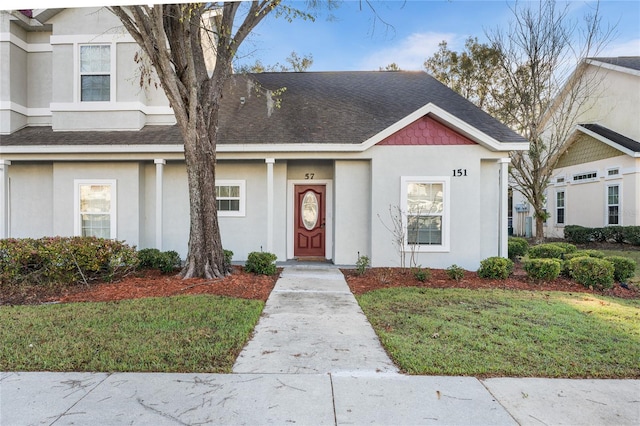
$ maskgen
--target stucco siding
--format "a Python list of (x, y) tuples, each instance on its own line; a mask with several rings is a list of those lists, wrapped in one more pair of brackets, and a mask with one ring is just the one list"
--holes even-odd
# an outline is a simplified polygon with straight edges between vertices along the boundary
[(59, 103), (69, 103), (74, 101), (74, 60), (73, 45), (68, 44), (56, 45), (52, 46), (53, 53), (52, 58), (52, 102)]
[(246, 209), (244, 217), (226, 217), (219, 214), (219, 221), (222, 239), (223, 247), (233, 251), (235, 260), (246, 260), (248, 253), (262, 250), (267, 251), (266, 207), (267, 203), (267, 167), (264, 162), (257, 161), (252, 163), (231, 162), (219, 163), (216, 172), (216, 182), (223, 180), (245, 180), (246, 196)]
[(53, 230), (53, 215), (52, 211), (53, 199), (53, 167), (51, 163), (13, 163), (9, 168), (10, 225), (10, 237), (17, 238), (37, 238), (54, 235)]
[[(49, 109), (52, 96), (52, 57), (51, 52), (43, 52), (39, 53), (30, 53), (28, 57), (28, 66), (27, 70), (28, 86), (28, 100), (26, 105), (30, 108), (40, 108)], [(47, 120), (50, 125), (50, 118)]]
[(123, 34), (125, 30), (120, 21), (110, 12), (106, 8), (100, 7), (86, 7), (84, 8), (68, 8), (53, 17), (49, 22), (53, 24), (55, 35), (70, 35), (101, 34), (105, 31), (112, 33), (118, 33)]
[(9, 69), (11, 81), (10, 86), (10, 95), (9, 100), (22, 106), (27, 106), (27, 75), (24, 71), (27, 67), (27, 53), (16, 45), (10, 44), (10, 71)]
[[(188, 244), (189, 232), (189, 196), (186, 169), (183, 162), (167, 162), (164, 168), (163, 177), (163, 250), (173, 250), (178, 252), (183, 260), (186, 256)], [(146, 228), (153, 235), (147, 238), (150, 247), (155, 247), (155, 165), (153, 165), (153, 173), (147, 172), (147, 179), (145, 179), (147, 189), (145, 192), (148, 196), (152, 193), (151, 200), (147, 200), (146, 217), (148, 221)], [(153, 177), (149, 178), (150, 173)]]
[[(372, 148), (372, 254), (371, 258), (373, 266), (400, 265), (400, 254), (393, 242), (393, 235), (388, 228), (394, 228), (388, 209), (396, 209), (401, 203), (401, 176), (438, 177), (448, 177), (450, 187), (449, 216), (450, 247), (448, 251), (416, 253), (416, 264), (426, 267), (445, 268), (454, 263), (467, 269), (477, 269), (482, 256), (480, 249), (481, 222), (488, 219), (489, 214), (497, 224), (498, 210), (494, 199), (486, 205), (492, 206), (493, 212), (488, 207), (485, 214), (481, 208), (481, 193), (483, 189), (483, 172), (480, 159), (489, 153), (481, 146), (446, 146), (416, 147), (412, 146), (378, 147)], [(453, 177), (453, 170), (462, 170), (462, 176)], [(495, 187), (488, 191), (497, 192), (498, 181), (496, 176)], [(410, 252), (406, 252), (406, 264), (409, 265)], [(495, 162), (496, 171), (498, 166)]]
[(145, 125), (145, 115), (140, 111), (59, 111), (54, 113), (52, 123), (55, 130), (63, 131), (68, 130), (140, 130)]
[(112, 179), (116, 181), (117, 210), (117, 228), (116, 239), (125, 241), (131, 245), (139, 246), (139, 217), (140, 213), (139, 190), (139, 170), (140, 164), (136, 162), (122, 163), (55, 163), (53, 167), (53, 235), (72, 236), (75, 232), (74, 228), (75, 210), (74, 194), (75, 188), (74, 181), (78, 179), (89, 180), (99, 180)]
[[(480, 196), (478, 200), (480, 213), (480, 219), (475, 225), (480, 232), (479, 248), (481, 260), (490, 257), (498, 255), (499, 235), (499, 218), (498, 214), (499, 198), (499, 165), (495, 160), (481, 161), (481, 172), (480, 187), (478, 193)], [(473, 216), (472, 211), (466, 211), (459, 219), (460, 223), (471, 220)], [(464, 237), (462, 234), (459, 239), (464, 242)]]
[(379, 220), (371, 215), (371, 166), (369, 161), (345, 161), (335, 161), (334, 190), (334, 250), (333, 261), (337, 264), (356, 264), (358, 254), (371, 257), (371, 220)]
[[(547, 192), (547, 206), (550, 216), (545, 227), (545, 237), (564, 237), (564, 225), (559, 225), (556, 220), (556, 195), (558, 191), (565, 191), (565, 225), (579, 225), (589, 227), (601, 227), (607, 225), (607, 187), (613, 185), (620, 185), (620, 215), (621, 225), (640, 225), (638, 204), (640, 197), (640, 187), (638, 183), (640, 172), (638, 165), (638, 160), (625, 155), (618, 156), (557, 169)], [(574, 181), (573, 176), (591, 172), (597, 172), (597, 178), (584, 181)], [(609, 176), (608, 170), (619, 169), (619, 175)], [(566, 183), (556, 183), (558, 178), (564, 178)]]

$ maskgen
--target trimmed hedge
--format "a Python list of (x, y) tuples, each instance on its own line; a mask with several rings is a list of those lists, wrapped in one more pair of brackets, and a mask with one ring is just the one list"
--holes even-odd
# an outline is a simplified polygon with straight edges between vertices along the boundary
[(619, 256), (608, 256), (603, 259), (612, 263), (614, 267), (614, 279), (619, 282), (624, 283), (630, 278), (635, 275), (635, 271), (637, 266), (635, 261), (631, 259), (625, 257)]
[(583, 244), (591, 242), (606, 242), (625, 243), (633, 245), (640, 246), (640, 226), (610, 226), (599, 228), (591, 228), (574, 225), (569, 225), (564, 227), (564, 236), (567, 240), (577, 244)]
[(615, 269), (613, 263), (607, 260), (584, 256), (573, 258), (568, 261), (568, 269), (571, 277), (579, 283), (588, 288), (603, 289), (607, 289), (613, 287), (614, 279), (614, 273)]
[(546, 244), (540, 244), (529, 248), (528, 255), (530, 259), (539, 258), (548, 258), (563, 259), (564, 255), (567, 253), (567, 249), (559, 245), (552, 243)]
[(551, 281), (556, 279), (560, 275), (562, 262), (558, 259), (552, 258), (537, 258), (535, 259), (530, 259), (523, 264), (523, 267), (526, 272), (528, 277), (536, 281)]
[(174, 251), (169, 251), (161, 252), (160, 250), (153, 248), (149, 248), (138, 251), (138, 257), (140, 261), (140, 267), (145, 268), (158, 269), (164, 273), (170, 273), (181, 266), (181, 260), (178, 253)]
[(247, 260), (245, 264), (245, 270), (248, 272), (252, 272), (256, 274), (265, 275), (272, 275), (276, 274), (277, 270), (275, 263), (277, 257), (275, 254), (267, 252), (251, 252), (248, 256)]
[(512, 272), (514, 264), (510, 259), (499, 257), (491, 257), (481, 261), (481, 265), (477, 273), (481, 278), (498, 279), (506, 279)]
[(569, 260), (576, 257), (585, 257), (583, 256), (597, 258), (603, 259), (605, 255), (604, 252), (597, 250), (590, 249), (586, 249), (584, 250), (578, 250), (574, 252), (565, 254), (564, 257), (565, 260)]
[(508, 257), (512, 260), (516, 260), (516, 258), (525, 256), (527, 254), (529, 247), (528, 241), (524, 238), (516, 237), (509, 237), (508, 242)]
[(121, 278), (136, 269), (139, 263), (136, 250), (120, 241), (90, 237), (49, 237), (38, 239), (0, 239), (0, 283), (9, 285), (27, 283), (39, 285), (87, 283), (91, 281), (110, 281)]

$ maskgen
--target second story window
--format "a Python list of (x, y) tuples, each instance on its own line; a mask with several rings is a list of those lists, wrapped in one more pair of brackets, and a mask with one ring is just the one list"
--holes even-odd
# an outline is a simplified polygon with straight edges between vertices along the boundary
[(111, 52), (110, 45), (84, 45), (80, 47), (80, 75), (81, 95), (80, 100), (83, 102), (110, 101), (111, 85)]

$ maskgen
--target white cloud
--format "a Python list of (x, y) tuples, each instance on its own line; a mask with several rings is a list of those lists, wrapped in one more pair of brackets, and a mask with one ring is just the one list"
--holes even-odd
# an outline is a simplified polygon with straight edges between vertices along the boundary
[(613, 43), (607, 48), (602, 51), (599, 55), (603, 57), (632, 56), (640, 56), (640, 38), (638, 38), (619, 43)]
[(360, 65), (360, 69), (365, 70), (377, 70), (395, 62), (402, 70), (422, 70), (424, 61), (438, 50), (438, 44), (444, 40), (449, 44), (449, 48), (454, 49), (458, 49), (453, 43), (457, 38), (456, 34), (448, 33), (427, 32), (425, 33), (415, 33), (410, 35), (393, 46), (384, 48), (369, 55), (363, 58)]

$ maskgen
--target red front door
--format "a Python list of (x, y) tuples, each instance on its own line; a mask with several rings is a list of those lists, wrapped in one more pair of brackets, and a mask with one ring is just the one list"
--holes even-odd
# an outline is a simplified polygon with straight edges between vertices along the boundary
[(294, 257), (325, 257), (325, 197), (326, 185), (295, 185), (294, 191), (295, 195), (295, 214), (294, 237)]

